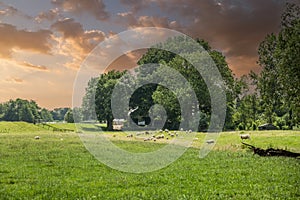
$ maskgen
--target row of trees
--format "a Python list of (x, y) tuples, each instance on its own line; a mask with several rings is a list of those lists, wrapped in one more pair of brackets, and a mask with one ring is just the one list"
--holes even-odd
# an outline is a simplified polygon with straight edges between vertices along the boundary
[[(86, 102), (92, 102), (87, 100), (91, 95), (95, 100), (95, 108), (98, 120), (103, 120), (107, 122), (108, 130), (112, 130), (112, 121), (114, 118), (111, 108), (111, 98), (114, 87), (121, 77), (123, 84), (127, 86), (127, 89), (134, 88), (138, 85), (143, 85), (135, 90), (130, 98), (129, 105), (130, 109), (139, 108), (134, 112), (130, 113), (130, 117), (137, 125), (139, 121), (144, 121), (146, 125), (151, 123), (150, 116), (152, 113), (152, 124), (162, 121), (161, 109), (153, 109), (154, 104), (159, 104), (165, 109), (167, 116), (166, 123), (161, 125), (165, 128), (172, 129), (178, 129), (181, 121), (187, 121), (191, 118), (182, 114), (178, 98), (183, 99), (182, 103), (186, 107), (190, 107), (196, 113), (185, 113), (199, 116), (198, 126), (197, 130), (203, 131), (207, 129), (209, 124), (211, 113), (211, 105), (209, 92), (205, 82), (200, 73), (187, 60), (180, 56), (184, 54), (187, 58), (196, 60), (199, 58), (205, 61), (207, 53), (211, 57), (223, 78), (227, 100), (227, 111), (225, 129), (233, 129), (234, 125), (232, 122), (233, 108), (234, 100), (238, 97), (239, 93), (237, 83), (232, 72), (229, 68), (223, 55), (219, 52), (211, 49), (208, 43), (203, 40), (198, 39), (197, 42), (204, 48), (205, 52), (200, 50), (194, 51), (189, 48), (181, 48), (185, 46), (189, 47), (193, 45), (183, 37), (176, 37), (170, 39), (163, 44), (159, 44), (151, 49), (139, 60), (138, 64), (143, 66), (135, 70), (135, 74), (141, 74), (134, 83), (129, 77), (124, 77), (125, 72), (111, 71), (100, 76), (96, 84), (91, 84), (87, 89), (87, 94), (84, 98), (83, 105), (83, 110), (89, 110), (92, 104), (86, 104)], [(189, 102), (189, 98), (184, 98), (189, 96), (191, 91), (189, 91), (178, 81), (180, 77), (173, 73), (173, 69), (180, 73), (189, 83), (197, 98), (197, 102)], [(176, 91), (171, 91), (164, 86), (157, 84), (147, 84), (145, 85), (141, 84), (152, 78), (150, 77), (156, 77), (163, 82), (171, 84)], [(172, 50), (177, 48), (186, 52), (181, 51), (179, 55), (163, 50), (163, 46), (173, 46)], [(151, 66), (146, 64), (157, 63), (168, 66), (171, 68), (158, 68), (152, 71)], [(186, 129), (194, 122), (185, 122)], [(127, 119), (126, 114), (121, 117)], [(120, 110), (119, 112), (127, 113), (128, 112)], [(95, 96), (90, 94), (94, 91)], [(123, 97), (119, 95), (120, 100)], [(94, 80), (89, 83), (94, 83)]]
[[(252, 72), (247, 76), (242, 77), (242, 81), (249, 84), (244, 86), (243, 95), (239, 100), (234, 118), (234, 120), (240, 129), (254, 129), (263, 122), (275, 124), (279, 129), (291, 129), (295, 126), (299, 125), (300, 121), (300, 42), (300, 7), (294, 4), (287, 4), (286, 11), (283, 13), (281, 23), (281, 28), (278, 34), (269, 34), (261, 43), (258, 51), (259, 57), (258, 64), (262, 67), (262, 71), (258, 75)], [(249, 85), (255, 90), (249, 93)]]
[[(208, 53), (215, 63), (223, 78), (227, 100), (227, 108), (226, 119), (224, 129), (227, 130), (238, 129), (242, 130), (249, 129), (257, 129), (258, 125), (265, 123), (272, 123), (282, 129), (291, 129), (300, 123), (300, 62), (299, 58), (300, 52), (300, 22), (299, 6), (292, 4), (287, 4), (286, 10), (282, 16), (281, 29), (277, 35), (273, 34), (268, 35), (261, 43), (258, 50), (259, 58), (258, 62), (262, 68), (261, 73), (257, 74), (252, 72), (238, 79), (234, 78), (233, 72), (229, 69), (224, 56), (219, 52), (211, 49), (208, 43), (199, 39), (197, 41)], [(186, 46), (190, 47), (191, 51), (179, 52), (192, 59), (201, 59), (201, 52), (193, 51), (192, 45), (184, 37), (171, 38), (166, 42), (149, 49), (147, 53), (139, 60), (138, 64), (157, 63), (168, 66), (180, 73), (189, 82), (197, 97), (198, 105), (190, 105), (200, 111), (192, 114), (199, 115), (199, 125), (198, 130), (204, 130), (208, 127), (211, 115), (211, 108), (210, 95), (203, 79), (194, 67), (185, 59), (180, 56), (168, 51), (162, 50), (164, 45), (165, 46), (181, 49), (189, 49), (181, 47)], [(155, 104), (163, 106), (167, 114), (167, 120), (163, 128), (177, 129), (180, 122), (186, 117), (182, 115), (177, 97), (189, 94), (186, 90), (172, 92), (164, 86), (156, 84), (148, 84), (136, 89), (130, 98), (129, 107), (133, 109), (138, 108), (135, 112), (130, 113), (130, 117), (136, 124), (140, 121), (145, 121), (148, 125), (150, 122), (150, 111), (155, 113), (152, 109)], [(108, 130), (112, 130), (112, 124), (113, 116), (111, 106), (111, 98), (114, 87), (121, 78), (125, 85), (129, 85), (134, 86), (130, 79), (124, 79), (125, 72), (111, 71), (91, 80), (87, 89), (82, 106), (83, 119), (96, 118), (101, 121), (105, 120), (107, 122)], [(172, 84), (177, 84), (178, 77), (170, 75), (173, 70), (165, 70), (161, 71), (157, 70), (152, 71), (145, 67), (141, 67), (134, 72), (145, 75), (138, 79), (138, 85), (148, 79), (152, 76), (156, 75), (162, 80), (166, 77), (171, 79)], [(156, 113), (154, 119), (158, 120), (159, 113)], [(180, 46), (175, 47), (179, 42)], [(96, 112), (90, 112), (96, 109)], [(126, 118), (126, 114), (122, 117)]]
[(17, 98), (19, 99), (14, 100), (10, 100), (7, 102), (0, 104), (0, 121), (22, 121), (32, 123), (44, 122), (61, 121), (74, 122), (72, 112), (73, 111), (69, 108), (54, 108), (56, 109), (50, 111), (44, 108), (39, 107), (38, 105), (35, 101), (31, 100), (30, 101), (21, 99)]

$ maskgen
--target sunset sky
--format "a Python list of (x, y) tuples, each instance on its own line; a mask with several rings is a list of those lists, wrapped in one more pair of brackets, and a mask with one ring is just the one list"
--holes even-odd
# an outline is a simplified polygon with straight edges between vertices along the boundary
[[(0, 66), (1, 74), (0, 85), (0, 103), (14, 98), (33, 99), (42, 107), (51, 109), (57, 107), (70, 107), (72, 103), (72, 92), (75, 76), (83, 60), (98, 43), (111, 36), (120, 32), (137, 27), (162, 27), (176, 30), (184, 33), (192, 37), (205, 39), (213, 48), (222, 52), (226, 57), (229, 66), (237, 76), (247, 73), (251, 70), (258, 72), (260, 67), (256, 65), (257, 57), (257, 49), (259, 44), (268, 33), (278, 32), (280, 23), (280, 16), (284, 8), (285, 1), (281, 0), (146, 0), (142, 1), (128, 0), (30, 0), (23, 1), (17, 0), (0, 0)], [(132, 53), (113, 63), (114, 68), (132, 67), (140, 55), (136, 53)]]

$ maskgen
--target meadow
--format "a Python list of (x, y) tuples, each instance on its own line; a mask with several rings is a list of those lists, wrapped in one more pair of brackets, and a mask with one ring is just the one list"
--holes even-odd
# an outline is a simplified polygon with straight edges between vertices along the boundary
[[(0, 122), (0, 199), (300, 199), (300, 159), (281, 157), (259, 157), (241, 145), (240, 132), (225, 132), (221, 134), (213, 150), (204, 159), (199, 159), (199, 149), (205, 137), (205, 133), (197, 133), (193, 146), (186, 151), (180, 158), (170, 165), (160, 170), (148, 173), (138, 174), (121, 172), (107, 167), (96, 159), (87, 151), (76, 132), (74, 125), (70, 124), (54, 124), (59, 128), (73, 129), (75, 132), (67, 132), (51, 131), (36, 125), (19, 122)], [(248, 131), (252, 138), (246, 142), (262, 148), (272, 147), (281, 148), (300, 153), (300, 131)], [(106, 134), (120, 147), (136, 152), (152, 151), (164, 145), (162, 142), (144, 141), (133, 138), (127, 138), (123, 132), (107, 132)], [(39, 140), (34, 139), (36, 135), (40, 136)]]

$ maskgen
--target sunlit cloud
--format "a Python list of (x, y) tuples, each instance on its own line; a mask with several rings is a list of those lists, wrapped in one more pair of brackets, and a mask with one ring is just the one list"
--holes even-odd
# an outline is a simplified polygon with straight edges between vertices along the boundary
[(25, 62), (25, 61), (21, 63), (19, 63), (20, 65), (34, 69), (43, 71), (47, 71), (49, 69), (45, 66), (41, 65), (35, 65), (31, 63)]
[(48, 30), (29, 31), (27, 30), (18, 30), (17, 27), (9, 24), (6, 24), (0, 23), (0, 33), (1, 37), (0, 44), (0, 57), (4, 58), (8, 58), (12, 56), (11, 55), (15, 48), (18, 49), (25, 49), (31, 51), (33, 51), (39, 53), (50, 54), (51, 50), (51, 36), (52, 32)]
[(105, 39), (105, 33), (99, 30), (84, 30), (81, 24), (73, 19), (65, 18), (66, 19), (56, 21), (51, 27), (52, 29), (56, 31), (60, 34), (56, 38), (59, 44), (60, 52), (61, 54), (72, 57), (72, 61), (65, 65), (72, 68), (78, 68), (83, 60), (92, 49), (98, 44)]
[(80, 15), (85, 13), (91, 15), (96, 18), (94, 19), (101, 20), (107, 20), (109, 17), (109, 13), (105, 10), (105, 6), (102, 0), (56, 0), (52, 0), (51, 2), (54, 6), (58, 6), (64, 10), (65, 12), (69, 12), (77, 15), (79, 14)]
[(39, 24), (40, 23), (46, 20), (49, 21), (54, 21), (62, 17), (60, 13), (60, 10), (58, 8), (54, 8), (44, 12), (40, 12), (38, 16), (35, 17), (35, 22), (36, 20)]

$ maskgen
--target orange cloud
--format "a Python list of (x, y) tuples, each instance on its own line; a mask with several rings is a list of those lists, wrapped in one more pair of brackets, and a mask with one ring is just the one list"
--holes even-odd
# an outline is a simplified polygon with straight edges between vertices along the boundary
[(117, 17), (117, 22), (121, 24), (128, 24), (129, 28), (144, 27), (157, 27), (174, 29), (178, 30), (181, 29), (181, 25), (176, 21), (171, 21), (166, 17), (143, 16), (136, 17), (136, 15), (132, 12), (126, 12), (122, 13), (119, 13), (117, 14), (118, 18)]
[(123, 55), (118, 58), (115, 60), (107, 67), (106, 72), (107, 72), (114, 69), (115, 70), (123, 71), (124, 70), (131, 69), (137, 66), (138, 59), (139, 60), (142, 56), (144, 54), (147, 52), (147, 49), (139, 49)]
[(248, 74), (251, 71), (258, 73), (260, 72), (261, 68), (257, 63), (258, 58), (255, 56), (251, 57), (241, 56), (228, 56), (226, 59), (227, 62), (230, 67), (235, 74), (236, 76), (240, 77), (240, 76)]
[(62, 37), (57, 39), (60, 44), (59, 47), (60, 47), (59, 51), (62, 51), (59, 53), (72, 57), (72, 61), (66, 65), (73, 68), (78, 68), (82, 61), (93, 48), (100, 42), (105, 39), (105, 33), (101, 31), (97, 30), (84, 30), (81, 24), (73, 19), (65, 18), (66, 19), (56, 21), (51, 27), (52, 29), (56, 31), (62, 35)]
[(24, 80), (20, 78), (16, 77), (8, 77), (10, 78), (6, 78), (5, 81), (9, 82), (18, 83), (22, 83)]
[(34, 69), (43, 71), (47, 71), (49, 69), (45, 66), (41, 65), (35, 65), (31, 63), (25, 62), (26, 61), (19, 63), (20, 65)]
[(51, 36), (52, 32), (48, 30), (39, 30), (35, 32), (31, 31), (23, 30), (18, 30), (14, 25), (0, 23), (0, 33), (1, 37), (0, 44), (0, 57), (5, 58), (10, 58), (14, 48), (17, 48), (36, 52), (40, 53), (49, 54), (51, 50)]

